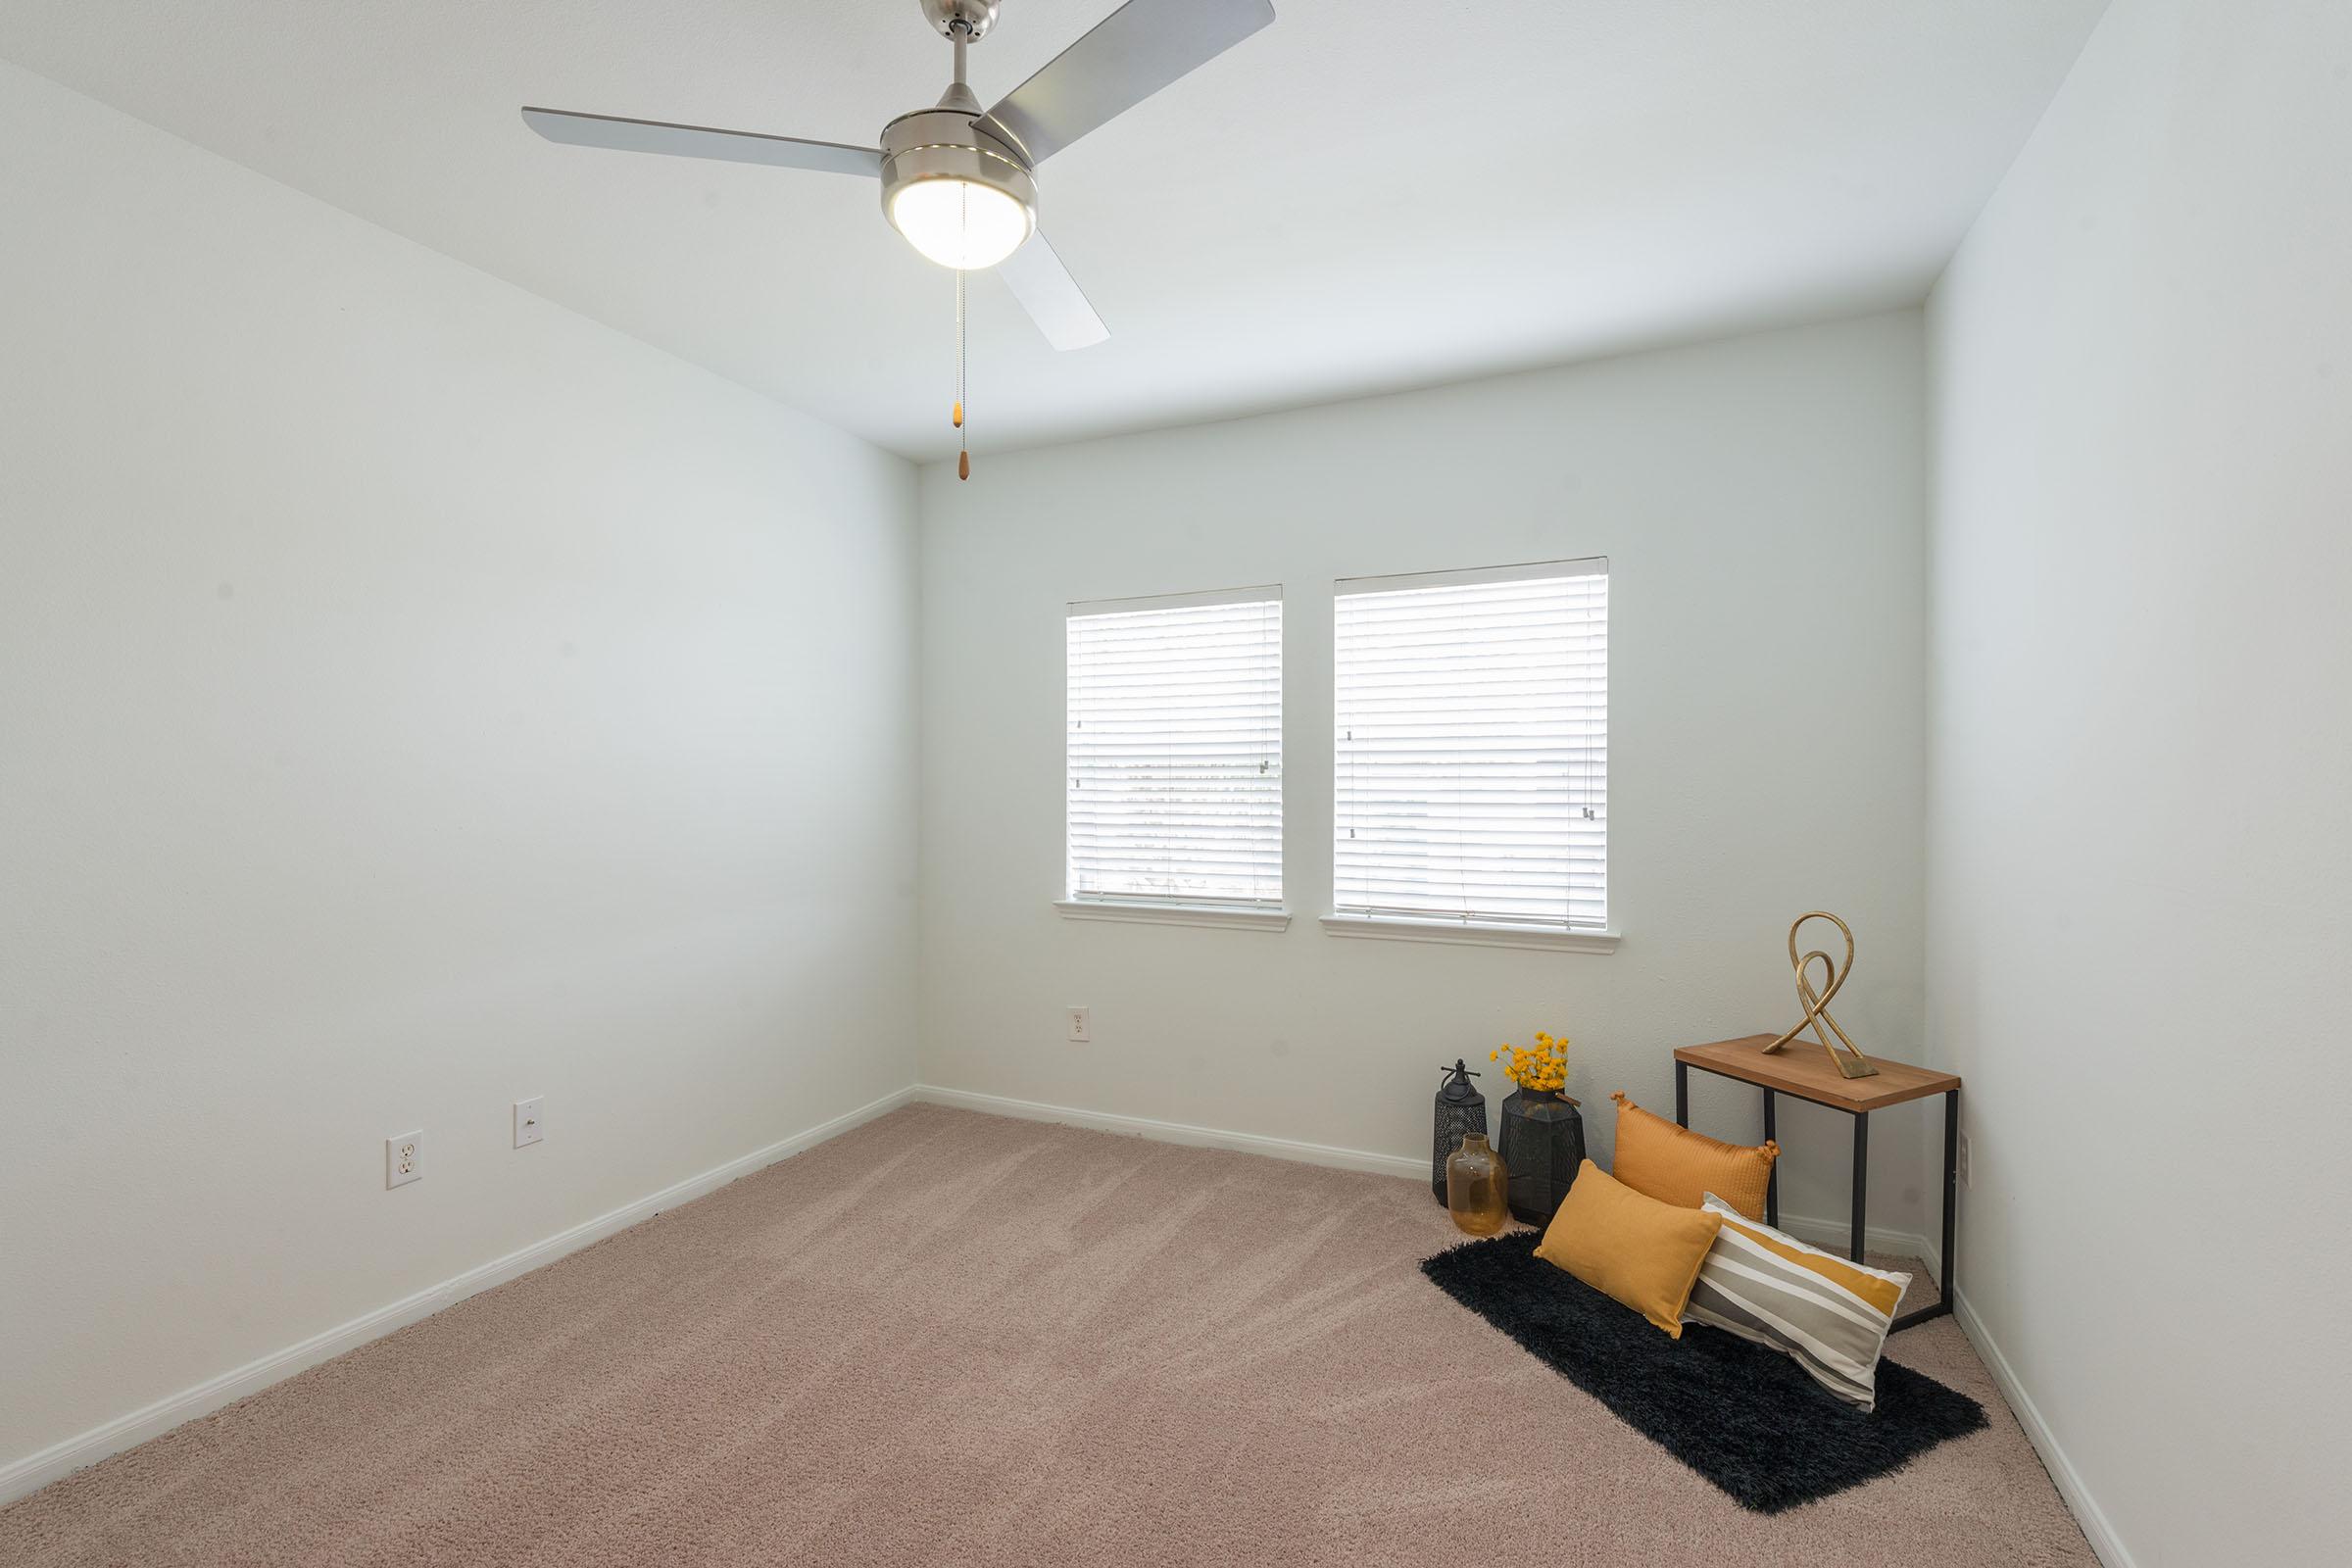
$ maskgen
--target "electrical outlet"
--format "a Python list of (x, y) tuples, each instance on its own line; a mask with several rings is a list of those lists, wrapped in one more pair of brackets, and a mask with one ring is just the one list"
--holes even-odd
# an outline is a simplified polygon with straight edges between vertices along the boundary
[(540, 1142), (544, 1136), (544, 1101), (542, 1096), (514, 1102), (513, 1107), (513, 1139), (514, 1148), (520, 1149)]
[(387, 1189), (397, 1188), (421, 1178), (421, 1129), (385, 1139), (385, 1182)]
[(1067, 1040), (1072, 1043), (1089, 1043), (1091, 1039), (1091, 1023), (1090, 1008), (1086, 1006), (1073, 1006), (1066, 1009)]
[(1972, 1152), (1970, 1136), (1964, 1132), (1958, 1135), (1956, 1144), (1955, 1172), (1958, 1183), (1963, 1186), (1971, 1185)]

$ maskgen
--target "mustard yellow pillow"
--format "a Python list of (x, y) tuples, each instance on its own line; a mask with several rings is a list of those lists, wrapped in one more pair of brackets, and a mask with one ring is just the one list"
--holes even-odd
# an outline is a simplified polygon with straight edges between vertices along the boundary
[(1622, 1092), (1611, 1096), (1617, 1104), (1613, 1173), (1618, 1181), (1646, 1196), (1680, 1207), (1699, 1208), (1711, 1192), (1749, 1219), (1763, 1219), (1767, 1190), (1779, 1149), (1776, 1141), (1753, 1147), (1733, 1145), (1689, 1130), (1634, 1104)]
[(1693, 1285), (1724, 1221), (1718, 1213), (1676, 1207), (1634, 1192), (1587, 1159), (1544, 1233), (1536, 1254), (1637, 1311), (1674, 1338), (1681, 1338), (1682, 1318)]

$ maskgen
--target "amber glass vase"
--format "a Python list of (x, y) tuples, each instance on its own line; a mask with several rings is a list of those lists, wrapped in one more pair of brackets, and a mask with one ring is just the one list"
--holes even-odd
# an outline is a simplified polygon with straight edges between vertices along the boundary
[(1468, 1133), (1446, 1162), (1447, 1204), (1451, 1217), (1459, 1229), (1472, 1236), (1490, 1236), (1499, 1231), (1505, 1222), (1508, 1179), (1504, 1163), (1483, 1133)]

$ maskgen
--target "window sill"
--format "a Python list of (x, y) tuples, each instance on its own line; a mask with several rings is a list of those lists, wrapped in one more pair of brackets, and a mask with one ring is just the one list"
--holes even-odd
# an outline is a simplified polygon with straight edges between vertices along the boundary
[(1325, 933), (1344, 937), (1485, 947), (1497, 947), (1598, 954), (1614, 953), (1622, 937), (1616, 932), (1501, 925), (1477, 925), (1448, 921), (1427, 921), (1329, 914), (1320, 918)]
[(1250, 909), (1201, 905), (1122, 903), (1109, 901), (1054, 900), (1054, 907), (1064, 918), (1271, 931), (1286, 930), (1292, 918), (1287, 909)]

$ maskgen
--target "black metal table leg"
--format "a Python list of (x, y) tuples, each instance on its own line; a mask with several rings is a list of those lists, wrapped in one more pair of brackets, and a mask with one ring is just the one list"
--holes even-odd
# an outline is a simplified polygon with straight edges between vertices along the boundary
[(1956, 1152), (1958, 1129), (1958, 1089), (1945, 1092), (1943, 1174), (1943, 1200), (1938, 1301), (1903, 1314), (1894, 1319), (1890, 1334), (1954, 1311), (1952, 1285), (1956, 1239)]
[[(1954, 1311), (1953, 1280), (1956, 1254), (1957, 1164), (1960, 1091), (1957, 1087), (1944, 1091), (1944, 1171), (1939, 1278), (1940, 1296), (1936, 1303), (1896, 1316), (1889, 1331), (1898, 1331)], [(1857, 1263), (1864, 1261), (1867, 1237), (1867, 1206), (1869, 1111), (1852, 1110), (1828, 1099), (1813, 1102), (1853, 1115), (1853, 1161), (1849, 1256)], [(1679, 1126), (1689, 1127), (1688, 1062), (1676, 1058), (1676, 1120)], [(1765, 1139), (1777, 1141), (1777, 1090), (1758, 1085), (1764, 1095)], [(1766, 1216), (1768, 1224), (1779, 1226), (1777, 1160), (1767, 1184)], [(1813, 1098), (1799, 1093), (1797, 1099)]]
[(1941, 1225), (1940, 1279), (1940, 1300), (1943, 1310), (1952, 1310), (1952, 1283), (1956, 1239), (1956, 1153), (1959, 1114), (1959, 1089), (1951, 1089), (1945, 1095), (1943, 1180), (1943, 1203)]
[(1864, 1254), (1868, 1152), (1869, 1111), (1854, 1112), (1851, 1233), (1849, 1254), (1852, 1261), (1862, 1262)]

